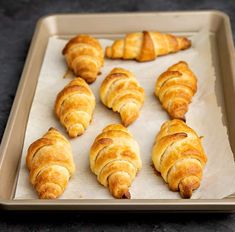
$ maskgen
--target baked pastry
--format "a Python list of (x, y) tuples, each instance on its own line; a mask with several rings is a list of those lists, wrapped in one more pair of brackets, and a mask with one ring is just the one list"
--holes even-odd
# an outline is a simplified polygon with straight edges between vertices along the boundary
[(109, 188), (110, 193), (116, 198), (132, 198), (128, 190), (138, 171), (141, 169), (142, 165), (139, 152), (139, 147), (137, 143), (129, 132), (125, 127), (120, 124), (113, 124), (108, 126), (103, 129), (102, 133), (97, 136), (91, 148), (90, 153), (90, 167), (93, 173), (95, 173), (99, 182), (106, 187)]
[(155, 94), (159, 99), (162, 104), (163, 108), (167, 111), (172, 118), (176, 118), (180, 119), (185, 120), (185, 115), (188, 110), (188, 107), (191, 102), (193, 96), (197, 90), (197, 80), (194, 74), (189, 68), (187, 62), (181, 61), (167, 69), (168, 70), (161, 74), (156, 83), (155, 90)]
[(41, 138), (32, 143), (29, 148), (27, 153), (26, 162), (28, 168), (30, 172), (30, 181), (34, 187), (38, 194), (40, 199), (53, 199), (57, 198), (62, 195), (67, 185), (70, 178), (75, 171), (75, 167), (74, 163), (70, 144), (68, 140), (54, 128), (50, 128), (46, 134)]
[(108, 75), (104, 80), (100, 88), (100, 97), (103, 104), (110, 108), (115, 112), (119, 112), (121, 117), (122, 122), (124, 126), (127, 126), (137, 119), (140, 113), (140, 110), (144, 102), (144, 90), (139, 84), (134, 76), (134, 74), (127, 70), (122, 68), (114, 68)]
[(97, 77), (104, 62), (104, 56), (102, 48), (98, 40), (88, 35), (81, 34), (73, 38), (67, 43), (62, 52), (62, 54), (66, 56), (65, 57), (67, 62), (68, 68), (72, 70), (75, 76), (78, 76), (82, 78), (88, 82), (86, 83), (91, 83), (95, 81)]
[(55, 112), (62, 125), (66, 128), (69, 135), (72, 138), (83, 134), (92, 119), (93, 113), (95, 106), (95, 97), (88, 85), (82, 78), (76, 78), (70, 82), (57, 96), (55, 104)]
[(202, 179), (203, 169), (207, 161), (207, 158), (204, 152), (201, 142), (201, 138), (197, 135), (195, 131), (186, 125), (183, 121), (178, 119), (173, 119), (175, 120), (168, 121), (163, 124), (160, 131), (157, 136), (153, 147), (152, 154), (152, 159), (154, 166), (158, 172), (160, 172), (162, 176), (166, 183), (168, 183), (170, 190), (175, 191), (179, 191), (183, 198), (190, 198), (192, 194), (193, 190), (197, 189), (200, 185), (201, 179)]
[(112, 45), (106, 48), (106, 57), (114, 59), (134, 59), (140, 62), (148, 61), (153, 60), (158, 56), (164, 55), (186, 49), (191, 46), (191, 41), (184, 37), (180, 37), (169, 34), (164, 34), (159, 32), (155, 32), (143, 31), (144, 32), (131, 33), (127, 34), (124, 39), (119, 39), (114, 41)]

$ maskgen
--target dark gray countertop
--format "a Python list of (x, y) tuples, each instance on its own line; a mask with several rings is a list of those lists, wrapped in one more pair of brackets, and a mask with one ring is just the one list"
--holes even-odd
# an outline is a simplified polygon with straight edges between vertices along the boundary
[[(125, 11), (133, 12), (138, 11), (163, 11), (186, 10), (202, 10), (215, 9), (223, 11), (229, 15), (231, 20), (233, 32), (235, 34), (235, 0), (139, 0), (63, 0), (4, 0), (0, 0), (0, 106), (0, 138), (2, 137), (14, 98), (34, 29), (37, 20), (42, 16), (54, 13), (116, 12)], [(160, 214), (150, 213), (146, 214), (140, 213), (136, 214), (132, 213), (88, 213), (69, 212), (65, 213), (59, 212), (43, 212), (39, 213), (33, 212), (0, 212), (0, 231), (48, 231), (52, 230), (65, 231), (124, 231), (128, 230), (139, 231), (229, 231), (235, 231), (235, 215), (231, 214)]]

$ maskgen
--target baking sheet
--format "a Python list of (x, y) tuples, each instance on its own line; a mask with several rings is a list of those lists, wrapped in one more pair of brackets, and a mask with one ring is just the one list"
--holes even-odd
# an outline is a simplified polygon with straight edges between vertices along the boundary
[[(209, 35), (203, 31), (193, 37), (193, 48), (174, 54), (158, 58), (154, 61), (145, 63), (138, 63), (134, 61), (105, 60), (105, 65), (102, 69), (102, 73), (91, 87), (96, 97), (97, 104), (92, 123), (88, 128), (85, 134), (75, 139), (70, 140), (72, 145), (77, 170), (74, 176), (71, 180), (61, 199), (113, 199), (107, 189), (102, 186), (96, 181), (96, 176), (89, 170), (89, 149), (95, 138), (107, 124), (120, 122), (119, 115), (109, 110), (101, 104), (98, 94), (99, 86), (107, 74), (115, 67), (121, 67), (126, 68), (134, 72), (139, 82), (146, 92), (146, 100), (139, 119), (128, 128), (132, 133), (139, 144), (141, 149), (141, 156), (143, 163), (143, 167), (134, 181), (130, 189), (132, 199), (175, 199), (180, 198), (179, 194), (174, 192), (169, 191), (167, 184), (165, 184), (161, 177), (156, 175), (151, 165), (151, 151), (154, 140), (163, 122), (169, 119), (167, 114), (153, 95), (156, 78), (170, 66), (175, 63), (181, 60), (186, 60), (198, 78), (198, 91), (194, 97), (186, 117), (188, 125), (195, 129), (198, 134), (204, 136), (203, 144), (208, 157), (208, 162), (205, 169), (201, 187), (194, 193), (192, 198), (211, 199), (219, 199), (227, 196), (235, 192), (235, 167), (232, 152), (228, 140), (227, 131), (222, 122), (222, 116), (221, 109), (218, 105), (215, 93), (215, 78), (210, 49)], [(29, 182), (28, 175), (28, 171), (25, 165), (25, 159), (27, 148), (32, 142), (40, 137), (52, 126), (57, 128), (66, 135), (65, 129), (59, 123), (55, 117), (53, 112), (54, 102), (57, 94), (72, 78), (62, 78), (67, 68), (64, 58), (61, 54), (61, 51), (67, 41), (52, 37), (49, 41), (31, 110), (27, 127), (22, 155), (22, 159), (17, 187), (15, 197), (17, 199), (37, 199), (37, 196)], [(112, 41), (102, 39), (100, 41), (104, 47), (112, 43)]]

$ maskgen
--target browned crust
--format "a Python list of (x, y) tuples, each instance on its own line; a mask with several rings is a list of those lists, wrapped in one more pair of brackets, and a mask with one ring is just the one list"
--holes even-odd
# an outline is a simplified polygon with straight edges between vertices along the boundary
[(166, 182), (168, 183), (170, 190), (175, 191), (179, 191), (183, 198), (190, 198), (192, 194), (193, 190), (197, 189), (200, 185), (203, 169), (207, 161), (207, 158), (204, 152), (200, 139), (194, 130), (186, 125), (182, 120), (174, 119), (175, 120), (168, 121), (163, 124), (160, 131), (157, 136), (152, 152), (152, 158), (155, 168), (159, 171)]
[(69, 42), (67, 43), (62, 51), (62, 54), (65, 55), (69, 50), (72, 45), (78, 43), (86, 43), (91, 45), (95, 47), (100, 50), (102, 50), (102, 48), (99, 42), (94, 38), (88, 35), (81, 34), (69, 40)]
[(143, 31), (143, 41), (140, 55), (138, 58), (137, 56), (137, 60), (141, 62), (153, 60), (156, 58), (156, 54), (155, 53), (153, 41), (151, 37), (149, 32), (147, 31)]
[(142, 165), (139, 155), (138, 147), (132, 136), (125, 127), (120, 124), (113, 124), (107, 126), (103, 129), (102, 133), (97, 136), (91, 148), (90, 153), (90, 165), (91, 169), (97, 176), (98, 181), (103, 185), (107, 187), (112, 195), (116, 198), (121, 199), (130, 199), (131, 197), (130, 193), (128, 189), (137, 173), (140, 169)]

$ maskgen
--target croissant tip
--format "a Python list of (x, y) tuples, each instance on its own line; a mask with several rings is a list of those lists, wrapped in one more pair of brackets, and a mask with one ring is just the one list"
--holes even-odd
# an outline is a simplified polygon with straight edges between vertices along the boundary
[(188, 43), (188, 47), (191, 47), (192, 43), (192, 41), (190, 39), (186, 38), (186, 39)]
[(96, 78), (87, 78), (85, 79), (88, 84), (91, 84), (96, 81)]
[(189, 187), (183, 186), (179, 188), (180, 191), (179, 192), (181, 197), (185, 199), (190, 199), (193, 193), (193, 189), (192, 189)]
[(122, 123), (124, 127), (128, 127), (131, 123), (127, 122), (122, 122)]
[(184, 50), (190, 48), (192, 45), (191, 39), (190, 41), (188, 38), (184, 37), (182, 37), (183, 42), (182, 47), (181, 49)]
[(190, 199), (191, 198), (193, 189), (189, 186), (187, 186), (182, 183), (179, 185), (179, 192), (182, 198), (186, 199)]
[(62, 55), (66, 55), (67, 51), (68, 53), (69, 45), (69, 41), (65, 46), (62, 51)]
[(121, 198), (122, 199), (131, 199), (131, 195), (129, 191), (127, 189), (126, 193), (125, 191)]
[(179, 186), (180, 196), (181, 194), (182, 198), (186, 198), (187, 199), (191, 198), (192, 194), (194, 190), (199, 189), (197, 188), (201, 185), (200, 184), (198, 177), (194, 176), (190, 176), (186, 177), (180, 182)]
[(124, 112), (123, 115), (121, 111), (121, 118), (122, 124), (126, 127), (127, 127), (131, 124), (138, 118), (139, 114), (139, 112), (132, 112), (128, 114), (130, 115), (127, 115), (127, 112)]
[(48, 194), (44, 194), (46, 195), (39, 195), (39, 199), (46, 200), (54, 200), (58, 198), (57, 196)]

